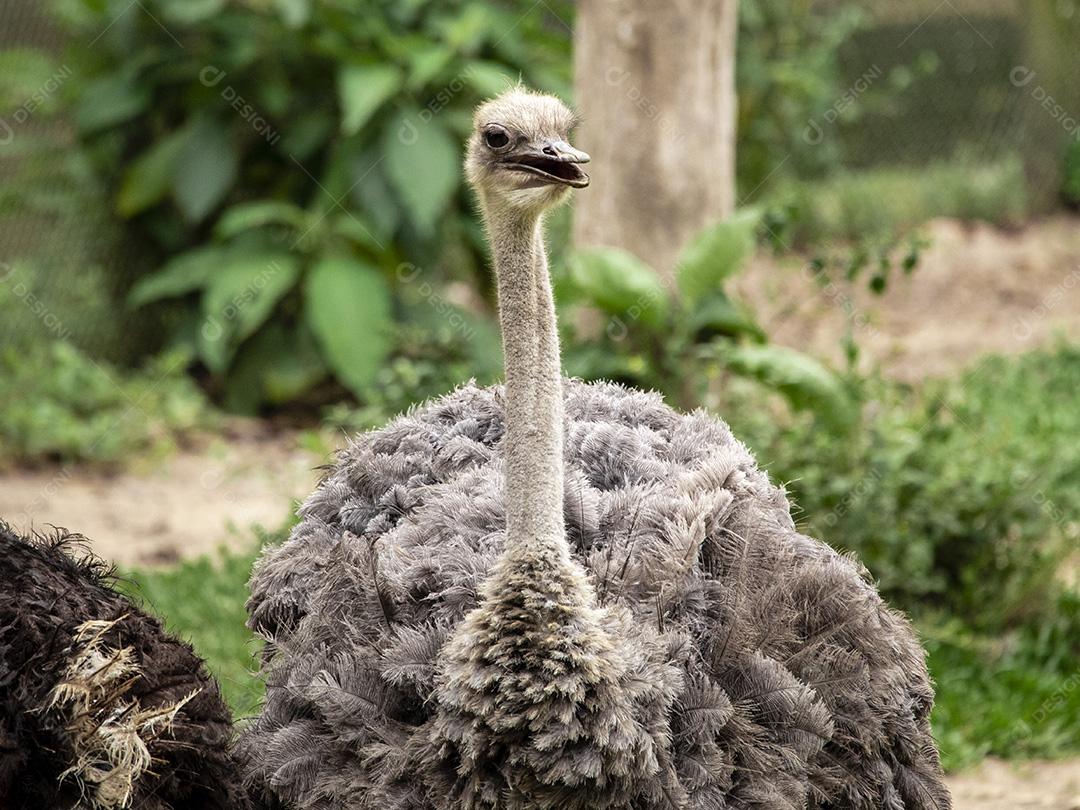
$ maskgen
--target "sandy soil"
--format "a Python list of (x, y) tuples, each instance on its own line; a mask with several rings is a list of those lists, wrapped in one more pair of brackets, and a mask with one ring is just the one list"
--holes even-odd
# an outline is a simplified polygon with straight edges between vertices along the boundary
[(224, 545), (237, 548), (250, 546), (252, 525), (275, 530), (287, 519), (293, 501), (305, 498), (319, 478), (315, 468), (327, 459), (301, 447), (296, 433), (269, 433), (257, 423), (234, 422), (229, 435), (152, 463), (148, 462), (115, 476), (68, 466), (41, 470), (13, 470), (0, 473), (0, 515), (19, 530), (44, 529), (50, 524), (84, 533), (99, 556), (125, 564), (165, 564), (186, 556), (198, 556)]
[(1007, 763), (996, 760), (987, 760), (976, 769), (952, 776), (948, 779), (953, 795), (955, 810), (1080, 810), (1080, 759), (1057, 762)]
[(932, 243), (912, 277), (897, 272), (883, 296), (869, 293), (865, 280), (852, 284), (841, 281), (824, 287), (810, 277), (805, 265), (790, 259), (759, 258), (733, 285), (733, 291), (756, 312), (774, 341), (839, 362), (842, 357), (840, 339), (849, 323), (863, 352), (864, 365), (879, 364), (888, 376), (907, 381), (944, 375), (970, 365), (985, 353), (1017, 354), (1053, 340), (1056, 335), (1080, 338), (1080, 218), (1062, 216), (1027, 226), (1022, 232), (1007, 232), (983, 224), (965, 225), (949, 220), (932, 221), (924, 230)]

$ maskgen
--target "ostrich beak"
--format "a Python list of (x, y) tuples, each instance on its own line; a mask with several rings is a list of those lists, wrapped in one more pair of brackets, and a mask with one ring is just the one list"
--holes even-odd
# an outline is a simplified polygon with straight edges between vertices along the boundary
[(576, 188), (583, 188), (589, 185), (590, 178), (578, 165), (590, 161), (590, 156), (586, 153), (576, 149), (564, 141), (555, 139), (544, 140), (527, 144), (521, 149), (507, 156), (504, 160), (505, 167), (511, 170), (530, 174), (547, 184), (561, 184)]

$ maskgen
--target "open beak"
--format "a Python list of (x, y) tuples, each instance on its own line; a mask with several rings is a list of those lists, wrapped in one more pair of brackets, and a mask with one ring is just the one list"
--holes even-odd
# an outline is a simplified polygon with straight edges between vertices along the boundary
[(590, 178), (578, 165), (591, 161), (589, 155), (560, 140), (546, 140), (542, 142), (528, 144), (523, 149), (506, 156), (502, 164), (508, 169), (530, 174), (544, 183), (565, 185), (575, 188), (583, 188), (589, 185)]

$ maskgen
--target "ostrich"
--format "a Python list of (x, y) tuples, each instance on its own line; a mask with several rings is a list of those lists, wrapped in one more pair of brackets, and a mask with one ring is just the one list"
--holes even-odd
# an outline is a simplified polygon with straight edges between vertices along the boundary
[(73, 554), (81, 538), (60, 532), (48, 537), (23, 538), (0, 522), (0, 806), (14, 810), (52, 808), (99, 810), (134, 807), (140, 810), (244, 810), (250, 807), (229, 747), (233, 722), (216, 684), (190, 646), (166, 634), (160, 624), (110, 587), (108, 571), (92, 557)]
[(928, 721), (933, 697), (922, 651), (905, 619), (882, 603), (862, 566), (795, 530), (787, 501), (722, 422), (704, 413), (676, 414), (655, 394), (564, 379), (543, 238), (544, 213), (590, 182), (581, 167), (589, 157), (566, 143), (574, 117), (558, 99), (517, 88), (479, 107), (467, 149), (465, 173), (478, 198), (492, 249), (505, 363), (504, 387), (465, 386), (353, 441), (300, 510), (301, 520), (283, 546), (266, 550), (252, 574), (248, 624), (268, 639), (266, 704), (238, 742), (249, 785), (264, 800), (288, 808), (514, 809), (535, 808), (834, 808), (907, 810), (950, 807)]

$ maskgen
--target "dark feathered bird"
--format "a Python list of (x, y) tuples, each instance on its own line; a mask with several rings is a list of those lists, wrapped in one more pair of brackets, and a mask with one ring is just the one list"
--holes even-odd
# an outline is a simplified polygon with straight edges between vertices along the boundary
[(722, 422), (703, 413), (678, 415), (655, 395), (561, 379), (553, 306), (541, 232), (542, 211), (588, 181), (579, 165), (588, 158), (565, 143), (571, 116), (557, 99), (516, 90), (480, 108), (465, 167), (483, 208), (494, 255), (507, 377), (505, 388), (465, 387), (354, 441), (301, 510), (301, 521), (284, 546), (266, 551), (252, 578), (249, 623), (271, 641), (266, 706), (241, 739), (240, 752), (255, 790), (291, 808), (410, 810), (478, 808), (828, 808), (920, 810), (950, 807), (929, 725), (933, 695), (921, 649), (906, 620), (883, 604), (860, 564), (797, 532), (786, 499)]
[(158, 620), (149, 616), (112, 588), (108, 570), (78, 547), (81, 538), (59, 531), (50, 537), (22, 538), (0, 523), (0, 807), (12, 810), (135, 808), (142, 810), (243, 810), (249, 806), (228, 747), (232, 733), (231, 716), (218, 687), (190, 646), (166, 633)]

